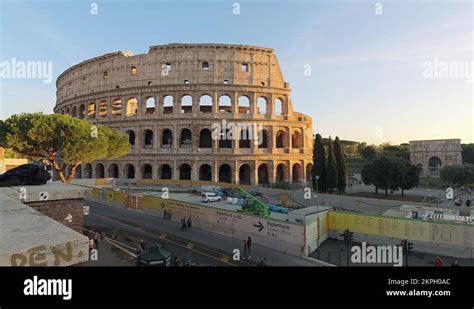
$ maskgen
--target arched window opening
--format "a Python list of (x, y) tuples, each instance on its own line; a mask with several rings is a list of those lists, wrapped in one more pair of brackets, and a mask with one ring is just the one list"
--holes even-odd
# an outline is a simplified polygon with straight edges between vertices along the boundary
[(156, 106), (156, 102), (154, 97), (148, 97), (146, 100), (146, 113), (147, 115), (151, 115), (155, 114)]
[(163, 179), (172, 179), (172, 170), (170, 166), (166, 164), (165, 164), (161, 166), (160, 171), (160, 178)]
[(238, 113), (243, 114), (249, 114), (250, 112), (250, 101), (248, 97), (246, 96), (241, 96), (239, 99), (239, 108)]
[(166, 129), (163, 131), (162, 138), (162, 148), (170, 148), (172, 147), (173, 137), (172, 132), (170, 129)]
[(136, 98), (130, 98), (127, 102), (127, 110), (126, 112), (128, 117), (133, 116), (134, 116), (137, 114), (138, 102)]
[(231, 183), (232, 181), (232, 172), (231, 168), (228, 164), (224, 164), (219, 167), (219, 182), (227, 183)]
[(143, 166), (142, 177), (144, 179), (152, 179), (153, 174), (152, 171), (152, 166), (150, 164), (146, 164)]
[(276, 137), (276, 148), (285, 148), (285, 143), (284, 141), (285, 137), (285, 133), (281, 130), (277, 132)]
[(191, 130), (187, 129), (183, 129), (181, 132), (180, 141), (180, 147), (183, 148), (188, 148), (192, 147), (192, 135)]
[(144, 131), (144, 148), (153, 148), (153, 131), (148, 129)]
[(129, 141), (130, 145), (134, 146), (135, 145), (135, 141), (136, 135), (135, 137), (135, 132), (131, 130), (128, 130), (127, 133), (129, 137)]
[(119, 99), (117, 99), (113, 101), (112, 106), (112, 117), (116, 117), (121, 116), (122, 112), (122, 101)]
[(181, 102), (181, 113), (192, 113), (192, 109), (193, 101), (192, 97), (190, 95), (186, 95), (182, 97)]
[(208, 129), (202, 129), (200, 133), (199, 144), (199, 148), (212, 148), (212, 134), (210, 130)]
[(163, 113), (166, 114), (171, 114), (173, 113), (173, 109), (174, 101), (172, 96), (170, 95), (168, 95), (164, 97), (163, 104)]
[(213, 109), (213, 106), (212, 97), (208, 95), (204, 95), (200, 97), (199, 105), (199, 109), (201, 113), (212, 113)]
[(180, 180), (191, 180), (191, 166), (187, 164), (182, 164), (179, 170), (179, 174)]
[(107, 117), (108, 113), (108, 101), (104, 101), (106, 100), (99, 102), (99, 118), (103, 118)]
[(263, 97), (259, 97), (257, 101), (257, 114), (266, 115), (267, 113), (267, 102), (265, 98)]
[(239, 171), (239, 184), (250, 184), (251, 180), (250, 174), (250, 167), (248, 164), (244, 164), (240, 166)]
[(219, 99), (219, 112), (226, 112), (231, 113), (232, 111), (232, 102), (230, 97), (226, 95), (222, 95)]
[(207, 164), (204, 164), (200, 166), (199, 173), (199, 180), (204, 181), (212, 181), (212, 171), (211, 166)]
[(91, 102), (93, 103), (89, 103), (88, 106), (87, 113), (87, 117), (90, 119), (92, 119), (96, 117), (96, 106), (95, 102)]

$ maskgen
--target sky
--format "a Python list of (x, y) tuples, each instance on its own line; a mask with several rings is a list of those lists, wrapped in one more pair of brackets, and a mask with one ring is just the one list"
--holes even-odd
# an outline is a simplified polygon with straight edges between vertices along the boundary
[[(0, 120), (22, 112), (53, 112), (56, 91), (55, 80), (67, 68), (84, 60), (115, 51), (130, 51), (136, 54), (147, 53), (149, 46), (172, 43), (216, 43), (243, 44), (274, 48), (285, 79), (292, 89), (291, 99), (295, 110), (313, 117), (313, 131), (323, 136), (379, 144), (388, 142), (394, 144), (423, 139), (461, 138), (462, 143), (474, 143), (474, 104), (473, 100), (474, 74), (474, 33), (473, 29), (474, 1), (468, 0), (419, 1), (415, 0), (374, 1), (360, 0), (272, 0), (233, 1), (219, 0), (168, 0), (164, 1), (118, 0), (57, 0), (53, 1), (31, 0), (0, 0)], [(8, 64), (13, 63), (13, 58), (17, 61), (44, 61), (52, 64), (52, 79), (50, 83), (40, 78), (12, 78), (5, 73)], [(456, 67), (465, 69), (462, 73), (456, 72)]]

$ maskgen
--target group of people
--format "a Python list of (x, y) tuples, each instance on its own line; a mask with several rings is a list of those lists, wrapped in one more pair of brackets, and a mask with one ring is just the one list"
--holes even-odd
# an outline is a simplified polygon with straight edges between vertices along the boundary
[(185, 231), (190, 230), (192, 225), (192, 221), (190, 217), (188, 217), (187, 221), (186, 219), (184, 216), (181, 220), (181, 231)]
[[(464, 202), (463, 202), (462, 198), (458, 197), (454, 199), (454, 202), (455, 206), (462, 206)], [(471, 200), (469, 199), (467, 199), (465, 203), (466, 206), (469, 207), (471, 206)]]
[[(444, 263), (444, 262), (440, 256), (437, 256), (434, 262), (434, 266), (437, 267), (442, 267)], [(453, 260), (452, 264), (450, 265), (453, 267), (458, 267), (460, 266), (458, 260)]]

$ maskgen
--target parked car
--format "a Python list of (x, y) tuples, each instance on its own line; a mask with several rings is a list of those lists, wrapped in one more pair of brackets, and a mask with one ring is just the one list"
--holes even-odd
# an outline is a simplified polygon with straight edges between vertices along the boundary
[(221, 201), (222, 198), (214, 193), (212, 192), (205, 192), (201, 194), (202, 200), (202, 202), (208, 203), (210, 202)]

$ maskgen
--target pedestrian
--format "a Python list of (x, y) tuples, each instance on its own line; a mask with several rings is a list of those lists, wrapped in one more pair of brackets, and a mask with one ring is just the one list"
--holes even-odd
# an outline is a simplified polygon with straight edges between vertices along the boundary
[(146, 246), (143, 239), (140, 239), (139, 243), (137, 247), (137, 254), (141, 254), (142, 253), (146, 250)]
[(443, 261), (440, 256), (437, 256), (435, 260), (434, 265), (436, 267), (442, 267), (443, 265)]
[(99, 247), (99, 243), (101, 238), (99, 233), (97, 231), (94, 236), (94, 243), (95, 249), (97, 249), (98, 251)]
[(91, 252), (94, 248), (94, 239), (90, 238), (92, 239), (89, 239), (89, 253), (91, 253)]
[(460, 266), (458, 260), (453, 260), (453, 261), (451, 265), (453, 267), (459, 267)]
[(250, 254), (251, 252), (252, 238), (251, 240), (250, 235), (247, 240), (248, 253)]
[(267, 259), (265, 258), (257, 264), (257, 266), (262, 267), (266, 267)]
[(190, 231), (192, 224), (192, 222), (190, 217), (188, 217), (187, 222), (187, 227)]
[(185, 218), (182, 218), (181, 221), (181, 231), (186, 231), (187, 229), (186, 221)]
[(244, 242), (244, 259), (246, 259), (248, 254), (248, 245), (247, 240), (242, 241)]

